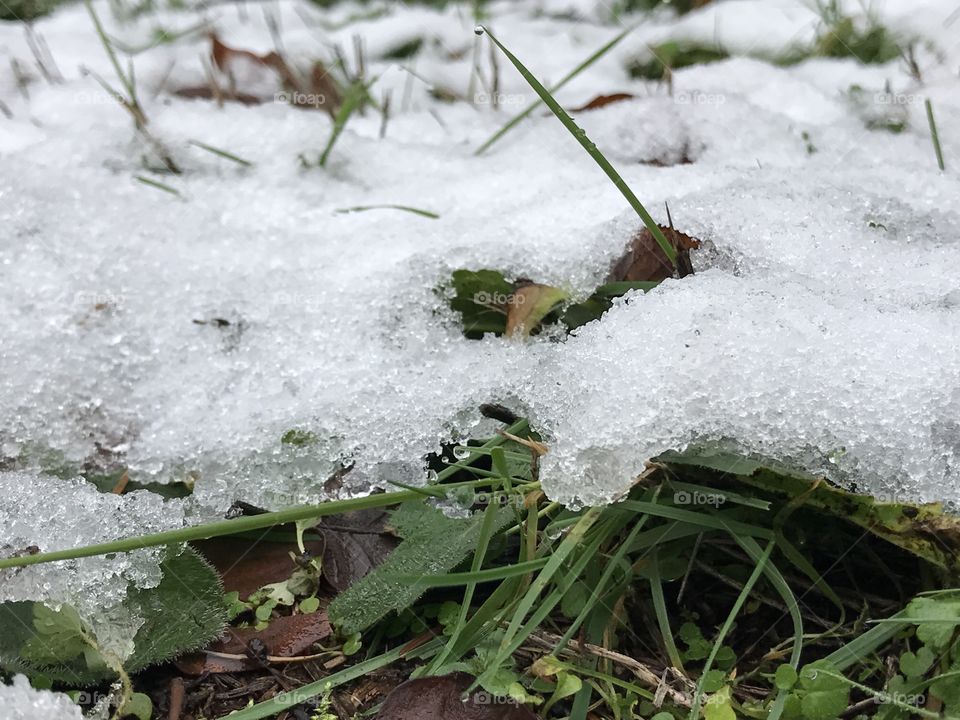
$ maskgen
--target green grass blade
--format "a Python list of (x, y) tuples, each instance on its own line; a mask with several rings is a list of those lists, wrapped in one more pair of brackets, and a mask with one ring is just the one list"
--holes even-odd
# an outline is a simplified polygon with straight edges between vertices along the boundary
[(935, 120), (931, 101), (927, 98), (925, 101), (925, 106), (928, 123), (930, 129), (932, 141), (939, 169), (944, 172), (945, 166), (937, 126)]
[(823, 659), (842, 671), (862, 661), (865, 657), (879, 648), (888, 644), (894, 637), (913, 624), (907, 619), (906, 610), (902, 610), (891, 617), (872, 627)]
[(535, 560), (515, 563), (507, 566), (490, 568), (484, 570), (438, 575), (404, 575), (390, 576), (394, 581), (405, 583), (418, 583), (425, 588), (452, 587), (458, 587), (473, 583), (481, 583), (521, 576), (543, 568), (547, 563), (549, 558), (541, 558)]
[[(433, 673), (443, 664), (452, 651), (465, 626), (477, 585), (476, 581), (470, 581), (466, 586), (458, 618), (449, 640), (431, 664), (428, 672)], [(477, 548), (472, 559), (471, 572), (476, 573), (480, 572), (493, 533), (494, 523), (497, 514), (498, 506), (492, 502), (487, 505), (478, 538)]]
[(182, 197), (180, 191), (173, 187), (152, 179), (148, 177), (140, 175), (136, 175), (133, 179), (142, 184), (157, 189), (177, 197)]
[(727, 519), (724, 513), (709, 514), (701, 513), (661, 504), (641, 501), (623, 501), (613, 507), (631, 509), (658, 517), (662, 517), (716, 530), (723, 530), (740, 535), (751, 537), (757, 537), (768, 540), (774, 538), (774, 532), (769, 529), (734, 520)]
[(743, 586), (726, 619), (719, 631), (702, 669), (697, 683), (689, 716), (689, 720), (695, 720), (699, 717), (705, 681), (723, 641), (735, 621), (754, 586), (766, 569), (771, 554), (775, 546), (775, 542), (771, 540), (756, 562), (753, 571)]
[[(670, 625), (669, 615), (666, 605), (660, 573), (657, 553), (655, 551), (649, 568), (650, 572), (649, 584), (656, 618), (667, 654), (672, 666), (681, 672), (685, 672), (680, 654), (676, 645), (673, 632)], [(700, 698), (698, 694), (695, 702)], [(704, 674), (708, 668), (704, 668)]]
[(352, 116), (366, 96), (369, 85), (358, 82), (348, 88), (342, 103), (335, 116), (333, 129), (325, 147), (319, 159), (319, 166), (324, 167), (339, 137)]
[(483, 29), (497, 47), (501, 50), (548, 107), (606, 174), (611, 181), (620, 191), (651, 233), (674, 269), (677, 264), (677, 253), (637, 197), (615, 169), (589, 138), (539, 81), (489, 30)]
[[(261, 720), (278, 714), (325, 692), (330, 689), (344, 684), (397, 661), (402, 657), (402, 646), (369, 660), (357, 664), (297, 689), (282, 693), (271, 699), (221, 717), (220, 720)], [(422, 655), (438, 648), (441, 641), (435, 639), (415, 651), (417, 655)]]
[[(556, 84), (549, 89), (550, 94), (555, 93), (602, 57), (635, 29), (637, 25), (632, 25), (625, 29), (593, 53), (569, 72)], [(481, 155), (533, 112), (543, 101), (538, 100), (533, 102), (522, 111), (510, 120), (476, 150), (474, 155)]]
[(189, 144), (226, 159), (245, 167), (252, 167), (254, 163), (222, 149), (194, 140), (188, 140)]
[(346, 213), (363, 212), (372, 210), (389, 209), (407, 212), (431, 219), (439, 219), (440, 215), (434, 212), (409, 206), (393, 204), (381, 204), (375, 205), (358, 206), (336, 209), (335, 213)]
[[(787, 605), (794, 628), (794, 635), (789, 664), (795, 669), (799, 669), (799, 664), (803, 640), (803, 621), (798, 602), (789, 585), (774, 564), (768, 560), (763, 567), (763, 572)], [(755, 562), (759, 564), (764, 552), (753, 538), (733, 534), (733, 538), (740, 546)], [(766, 720), (779, 720), (785, 705), (789, 691), (785, 690), (780, 690), (777, 695)]]

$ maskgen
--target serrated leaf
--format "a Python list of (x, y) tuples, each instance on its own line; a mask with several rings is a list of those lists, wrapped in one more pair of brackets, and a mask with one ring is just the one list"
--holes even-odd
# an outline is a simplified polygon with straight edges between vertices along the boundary
[(917, 638), (926, 645), (939, 652), (945, 650), (951, 642), (956, 628), (960, 623), (960, 600), (950, 600), (941, 598), (919, 597), (911, 601), (906, 608), (907, 617), (913, 622), (917, 623)]
[[(145, 619), (134, 637), (134, 651), (123, 665), (127, 672), (134, 672), (202, 646), (219, 634), (226, 622), (226, 612), (219, 575), (190, 548), (172, 547), (160, 565), (163, 576), (156, 588), (130, 590), (123, 603), (124, 613)], [(30, 677), (44, 676), (79, 688), (116, 676), (97, 651), (95, 638), (82, 622), (75, 610), (66, 605), (57, 613), (38, 602), (9, 602), (0, 604), (0, 667), (8, 671), (21, 672)]]
[[(397, 578), (449, 572), (474, 550), (478, 541), (484, 513), (477, 513), (468, 518), (449, 518), (439, 510), (419, 500), (405, 503), (392, 513), (390, 523), (403, 541), (381, 565), (336, 598), (327, 610), (330, 620), (345, 635), (365, 629), (392, 611), (399, 611), (409, 606), (427, 590), (426, 584), (405, 582)], [(495, 510), (494, 533), (502, 529), (515, 516), (511, 508), (502, 507)]]

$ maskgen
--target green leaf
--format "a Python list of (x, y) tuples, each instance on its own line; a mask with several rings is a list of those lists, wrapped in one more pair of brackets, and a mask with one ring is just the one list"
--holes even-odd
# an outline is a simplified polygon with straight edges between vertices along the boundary
[(300, 611), (305, 614), (310, 614), (315, 612), (319, 609), (320, 601), (317, 597), (311, 596), (300, 601), (299, 606)]
[(153, 713), (153, 705), (150, 697), (142, 693), (134, 693), (122, 708), (122, 715), (132, 715), (138, 718), (138, 720), (151, 720)]
[(506, 329), (506, 305), (515, 288), (514, 284), (510, 282), (499, 272), (491, 270), (483, 270), (473, 271), (462, 269), (452, 272), (450, 289), (454, 295), (449, 301), (450, 307), (461, 315), (464, 335), (472, 339), (478, 339), (487, 333), (502, 335)]
[(909, 678), (918, 678), (924, 675), (928, 671), (935, 661), (935, 654), (925, 645), (918, 649), (916, 653), (908, 651), (901, 655), (899, 663), (900, 670)]
[[(336, 598), (328, 609), (329, 619), (346, 635), (365, 629), (391, 612), (405, 609), (428, 589), (428, 583), (397, 581), (398, 577), (447, 572), (455, 567), (476, 548), (483, 522), (483, 513), (477, 513), (468, 518), (448, 518), (438, 509), (419, 500), (405, 503), (391, 514), (390, 524), (403, 540), (384, 563)], [(494, 532), (498, 532), (515, 516), (509, 507), (497, 507), (494, 512)]]
[[(227, 615), (219, 575), (192, 549), (172, 545), (160, 565), (162, 579), (156, 587), (147, 589), (131, 589), (123, 603), (124, 613), (145, 619), (134, 637), (134, 650), (124, 664), (125, 671), (132, 673), (201, 647), (221, 633)], [(0, 667), (10, 672), (21, 672), (31, 677), (42, 675), (56, 681), (81, 687), (116, 676), (116, 672), (109, 668), (98, 651), (96, 639), (73, 608), (64, 605), (58, 613), (35, 602), (11, 602), (0, 604)]]
[(725, 686), (706, 700), (703, 706), (703, 713), (705, 720), (737, 720), (736, 714), (732, 706), (732, 698), (730, 686)]
[(775, 673), (774, 679), (774, 683), (777, 688), (781, 690), (790, 690), (796, 685), (799, 676), (795, 668), (788, 664), (783, 664), (778, 667)]
[(801, 707), (803, 716), (809, 720), (835, 720), (847, 707), (849, 703), (850, 686), (846, 681), (825, 672), (818, 672), (821, 668), (835, 673), (837, 669), (822, 661), (805, 666), (799, 674), (799, 686), (803, 691), (801, 699)]
[(911, 601), (907, 607), (907, 617), (913, 622), (917, 623), (917, 638), (926, 645), (930, 646), (934, 651), (941, 652), (947, 648), (951, 642), (956, 628), (960, 623), (960, 600), (954, 600), (931, 597), (918, 597)]

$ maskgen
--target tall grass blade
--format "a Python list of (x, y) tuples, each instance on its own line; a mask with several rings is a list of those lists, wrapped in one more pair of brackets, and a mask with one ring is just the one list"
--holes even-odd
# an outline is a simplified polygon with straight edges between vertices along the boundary
[(539, 81), (492, 33), (481, 26), (480, 30), (486, 32), (494, 44), (501, 50), (554, 114), (601, 168), (620, 191), (651, 233), (674, 269), (677, 264), (677, 252), (654, 221), (648, 212), (627, 184), (596, 146), (586, 135), (585, 130), (581, 129)]
[[(569, 72), (556, 84), (549, 89), (550, 94), (555, 93), (602, 57), (638, 26), (632, 24), (593, 53)], [(479, 147), (474, 154), (481, 155), (541, 105), (542, 99), (533, 102), (510, 120)]]
[(928, 123), (939, 169), (944, 172), (945, 166), (939, 136), (933, 112), (932, 103), (928, 97), (925, 101), (925, 106)]

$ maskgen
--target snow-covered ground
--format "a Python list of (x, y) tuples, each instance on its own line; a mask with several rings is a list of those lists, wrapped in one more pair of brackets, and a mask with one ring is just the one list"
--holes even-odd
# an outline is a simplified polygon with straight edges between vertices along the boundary
[[(809, 1), (727, 0), (677, 19), (669, 13), (613, 18), (604, 0), (503, 2), (489, 6), (486, 23), (544, 82), (553, 83), (632, 21), (642, 22), (619, 46), (557, 94), (564, 106), (576, 107), (603, 93), (630, 92), (637, 98), (578, 115), (578, 120), (660, 222), (668, 201), (675, 227), (706, 242), (693, 261), (698, 274), (623, 300), (603, 318), (564, 340), (550, 333), (528, 341), (466, 340), (436, 287), (456, 268), (494, 268), (587, 295), (602, 279), (640, 224), (621, 196), (558, 122), (541, 108), (485, 155), (474, 157), (476, 147), (535, 96), (501, 55), (495, 63), (466, 6), (435, 10), (401, 4), (318, 6), (283, 0), (116, 17), (105, 1), (94, 5), (117, 44), (146, 48), (131, 59), (150, 131), (171, 152), (183, 175), (159, 177), (127, 114), (81, 66), (119, 84), (83, 5), (66, 6), (34, 26), (49, 52), (44, 79), (21, 23), (0, 23), (0, 28), (0, 207), (0, 511), (0, 547), (55, 549), (211, 519), (237, 498), (274, 509), (324, 498), (323, 482), (342, 461), (355, 462), (343, 493), (423, 478), (422, 457), (443, 442), (491, 430), (475, 408), (493, 400), (529, 416), (550, 442), (541, 477), (551, 497), (574, 504), (604, 501), (621, 491), (653, 455), (693, 443), (713, 443), (776, 457), (901, 498), (960, 500), (960, 23), (957, 0), (875, 0), (870, 11), (901, 38), (916, 38), (920, 83), (901, 60), (867, 67), (851, 59), (813, 59), (785, 68), (757, 59), (814, 41), (820, 22)], [(202, 86), (209, 41), (201, 32), (152, 46), (158, 28), (174, 34), (203, 21), (230, 47), (267, 54), (279, 40), (285, 58), (302, 67), (340, 47), (352, 63), (354, 36), (362, 37), (373, 98), (392, 98), (384, 138), (378, 113), (352, 118), (325, 168), (301, 166), (323, 149), (332, 127), (329, 116), (274, 100), (251, 106), (177, 97), (176, 88)], [(62, 568), (31, 567), (0, 584), (0, 596), (90, 603), (121, 597), (128, 582), (157, 583), (155, 557), (143, 552), (137, 561), (90, 559)], [(629, 78), (627, 63), (668, 38), (716, 42), (740, 56), (675, 72), (673, 87)], [(193, 498), (165, 502), (142, 491), (119, 498), (46, 473), (56, 466), (68, 475), (97, 464), (125, 464), (136, 481), (196, 480)], [(933, 101), (947, 170), (937, 169), (923, 102)], [(408, 205), (440, 214), (436, 220), (396, 210), (338, 213), (337, 209), (376, 204)], [(416, 37), (425, 41), (414, 59), (382, 59), (392, 49)], [(907, 121), (901, 134), (866, 127), (878, 113)], [(280, 437), (294, 427), (317, 435), (314, 445), (281, 445)], [(190, 143), (219, 147), (255, 164), (247, 169)], [(264, 93), (264, 71), (251, 65), (240, 79)], [(135, 180), (149, 177), (179, 190), (179, 197)], [(684, 154), (694, 162), (663, 167), (650, 163)], [(447, 103), (438, 91), (467, 98)]]

